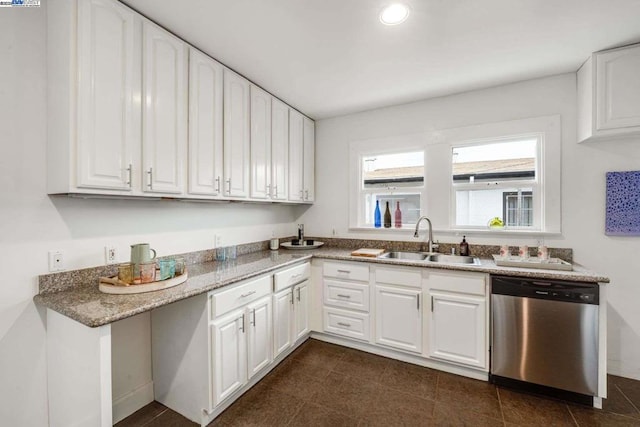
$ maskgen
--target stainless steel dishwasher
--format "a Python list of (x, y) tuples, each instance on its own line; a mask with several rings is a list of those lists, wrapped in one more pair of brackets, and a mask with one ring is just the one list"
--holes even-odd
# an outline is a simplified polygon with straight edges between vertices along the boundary
[(561, 391), (579, 394), (570, 400), (589, 402), (581, 397), (597, 396), (598, 387), (598, 337), (599, 289), (597, 284), (524, 279), (511, 277), (493, 276), (491, 280), (492, 327), (491, 366), (491, 380), (495, 383), (522, 388), (533, 386), (531, 391), (554, 395), (554, 389), (560, 392), (558, 397), (567, 398)]

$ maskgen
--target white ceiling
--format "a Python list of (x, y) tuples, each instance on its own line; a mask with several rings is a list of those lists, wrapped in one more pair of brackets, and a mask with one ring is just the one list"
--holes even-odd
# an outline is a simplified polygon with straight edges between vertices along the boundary
[(640, 41), (640, 0), (406, 0), (412, 11), (406, 22), (397, 26), (383, 26), (378, 19), (380, 9), (391, 1), (375, 0), (121, 0), (132, 7), (311, 117), (318, 119), (555, 74), (576, 71), (591, 52)]

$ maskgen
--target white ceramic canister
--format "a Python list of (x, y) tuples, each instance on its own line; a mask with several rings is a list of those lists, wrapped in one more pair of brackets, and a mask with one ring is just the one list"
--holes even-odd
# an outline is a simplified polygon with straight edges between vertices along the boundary
[(275, 251), (279, 249), (279, 239), (277, 238), (273, 238), (271, 239), (270, 240), (270, 249)]

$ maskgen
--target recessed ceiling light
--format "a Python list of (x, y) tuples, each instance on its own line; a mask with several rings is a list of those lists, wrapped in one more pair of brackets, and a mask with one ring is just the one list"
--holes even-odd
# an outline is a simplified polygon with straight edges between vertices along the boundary
[(396, 25), (404, 22), (407, 18), (409, 14), (409, 9), (406, 5), (399, 3), (394, 3), (384, 8), (380, 14), (379, 18), (382, 23), (386, 25)]

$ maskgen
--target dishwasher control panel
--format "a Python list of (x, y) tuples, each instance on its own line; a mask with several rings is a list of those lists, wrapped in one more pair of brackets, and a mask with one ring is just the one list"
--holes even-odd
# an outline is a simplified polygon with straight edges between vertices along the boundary
[(579, 282), (559, 281), (555, 280), (551, 281), (524, 279), (520, 280), (513, 277), (492, 276), (492, 285), (491, 294), (510, 295), (528, 298), (546, 299), (550, 300), (599, 305), (599, 288), (597, 284)]

